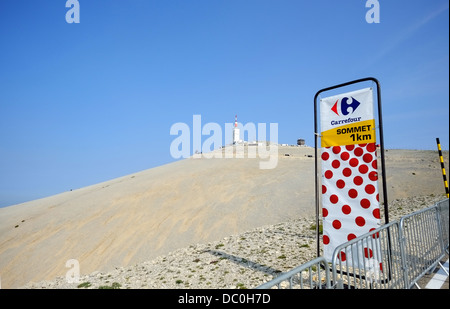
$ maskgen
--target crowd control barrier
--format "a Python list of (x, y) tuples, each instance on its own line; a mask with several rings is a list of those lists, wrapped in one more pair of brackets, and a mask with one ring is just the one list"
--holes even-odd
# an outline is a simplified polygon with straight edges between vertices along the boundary
[(275, 279), (264, 284), (258, 287), (258, 289), (265, 289), (275, 287), (279, 289), (287, 288), (292, 289), (296, 288), (303, 289), (327, 289), (331, 288), (330, 283), (331, 275), (331, 271), (327, 262), (324, 257), (319, 257), (297, 267), (288, 272), (282, 274)]
[(329, 264), (322, 256), (280, 275), (272, 280), (256, 288), (259, 289), (277, 288), (322, 289), (409, 289), (415, 287), (420, 288), (417, 283), (419, 279), (439, 266), (444, 269), (441, 260), (448, 254), (449, 242), (449, 199), (448, 198), (429, 207), (402, 217), (397, 221), (391, 222), (336, 247)]

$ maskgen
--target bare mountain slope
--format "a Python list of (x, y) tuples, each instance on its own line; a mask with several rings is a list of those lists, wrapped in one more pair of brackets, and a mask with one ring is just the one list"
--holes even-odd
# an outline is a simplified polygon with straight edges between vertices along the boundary
[[(2, 288), (14, 288), (22, 286), (30, 281), (50, 280), (67, 273), (66, 260), (75, 259), (79, 261), (81, 274), (86, 274), (97, 270), (104, 271), (148, 260), (182, 247), (214, 240), (267, 224), (272, 224), (314, 213), (314, 149), (309, 147), (279, 147), (278, 165), (275, 169), (259, 170), (259, 158), (227, 159), (186, 159), (102, 183), (42, 199), (0, 209), (0, 276)], [(444, 189), (437, 151), (389, 150), (386, 154), (389, 200), (410, 195), (441, 194)], [(448, 152), (445, 152), (445, 161), (448, 166)]]

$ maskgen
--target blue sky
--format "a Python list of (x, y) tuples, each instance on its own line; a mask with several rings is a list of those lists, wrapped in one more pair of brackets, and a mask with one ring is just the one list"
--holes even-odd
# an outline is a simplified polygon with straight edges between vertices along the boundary
[(295, 145), (297, 138), (304, 138), (308, 145), (314, 146), (314, 95), (319, 89), (371, 75), (381, 82), (385, 148), (436, 149), (436, 137), (440, 137), (442, 149), (449, 150), (449, 4), (448, 0), (380, 0), (380, 23), (367, 23), (365, 17), (368, 10), (365, 0), (181, 0), (107, 0), (80, 0), (80, 23), (66, 23), (66, 0), (0, 0), (0, 207), (47, 196), (97, 183), (175, 161), (170, 154), (170, 145), (176, 136), (170, 135), (170, 126), (181, 121), (192, 127), (193, 115), (201, 115), (202, 122), (232, 123), (236, 113), (241, 123), (278, 123), (278, 142)]

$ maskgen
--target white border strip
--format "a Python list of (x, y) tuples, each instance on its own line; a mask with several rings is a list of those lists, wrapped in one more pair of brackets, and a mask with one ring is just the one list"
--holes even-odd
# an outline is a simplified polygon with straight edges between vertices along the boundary
[(428, 283), (425, 288), (428, 289), (440, 289), (446, 280), (448, 276), (447, 274), (449, 269), (449, 260), (447, 260), (443, 265), (443, 266), (447, 271), (447, 273), (444, 270), (445, 269), (440, 268), (430, 281)]

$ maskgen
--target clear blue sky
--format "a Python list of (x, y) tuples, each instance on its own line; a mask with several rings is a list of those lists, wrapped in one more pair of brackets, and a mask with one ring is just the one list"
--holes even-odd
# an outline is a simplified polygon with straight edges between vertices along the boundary
[(97, 183), (171, 162), (170, 145), (176, 136), (170, 135), (170, 127), (178, 121), (192, 125), (192, 115), (201, 115), (203, 123), (214, 122), (223, 125), (233, 122), (236, 113), (242, 123), (278, 123), (278, 142), (295, 145), (297, 138), (304, 138), (308, 145), (314, 146), (313, 97), (319, 89), (352, 80), (371, 76), (380, 80), (382, 91), (385, 148), (425, 149), (436, 150), (436, 137), (440, 138), (443, 149), (449, 150), (449, 0), (380, 0), (380, 23), (367, 24), (365, 0), (133, 0), (80, 0), (80, 23), (66, 23), (66, 0), (0, 0), (0, 207), (47, 196)]

